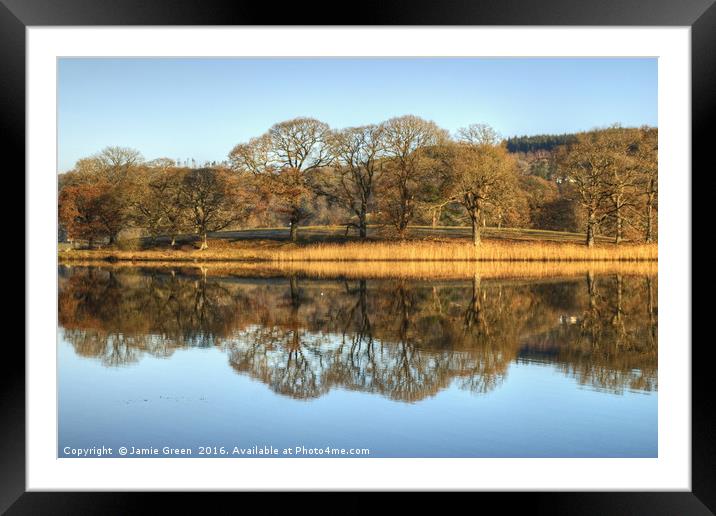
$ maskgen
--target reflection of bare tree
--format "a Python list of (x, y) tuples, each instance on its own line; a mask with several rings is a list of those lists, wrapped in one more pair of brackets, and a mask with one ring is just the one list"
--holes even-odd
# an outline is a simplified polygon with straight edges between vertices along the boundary
[(460, 386), (473, 392), (487, 392), (495, 388), (504, 378), (509, 363), (514, 357), (514, 347), (509, 344), (513, 336), (509, 326), (513, 318), (509, 311), (505, 310), (502, 288), (498, 285), (488, 298), (488, 289), (483, 289), (480, 277), (476, 274), (473, 279), (470, 300), (465, 311), (463, 327), (465, 336), (469, 341), (468, 348), (480, 351), (468, 355), (467, 360), (463, 359), (460, 368), (462, 372)]
[(582, 331), (580, 337), (589, 336), (592, 342), (598, 341), (603, 327), (603, 317), (599, 307), (599, 296), (594, 272), (588, 271), (587, 279), (588, 309), (584, 311), (581, 321), (581, 325)]
[(74, 329), (66, 329), (64, 333), (64, 339), (72, 342), (77, 353), (82, 356), (98, 358), (106, 365), (111, 366), (117, 366), (132, 363), (137, 361), (140, 354), (141, 350), (131, 345), (126, 340), (122, 334), (108, 334), (100, 335), (97, 333)]
[(656, 346), (658, 332), (657, 321), (657, 315), (655, 305), (655, 297), (652, 278), (648, 276), (645, 278), (647, 295), (647, 309), (650, 332), (649, 330), (650, 343), (654, 348)]
[(235, 335), (227, 344), (230, 365), (239, 372), (247, 373), (269, 385), (275, 392), (301, 399), (316, 398), (327, 391), (322, 382), (321, 374), (326, 361), (322, 355), (321, 336), (310, 336), (297, 329), (267, 328), (257, 326)]
[(625, 317), (623, 305), (623, 277), (617, 273), (616, 278), (616, 286), (615, 301), (613, 305), (613, 312), (612, 323), (614, 327), (618, 345), (622, 339), (626, 337)]
[(289, 302), (280, 304), (288, 313), (284, 321), (278, 324), (265, 320), (263, 325), (255, 325), (233, 335), (225, 344), (231, 366), (237, 371), (247, 373), (269, 385), (275, 392), (301, 399), (314, 398), (326, 392), (322, 379), (325, 359), (322, 347), (322, 336), (307, 334), (301, 320), (300, 309), (305, 300), (302, 295), (298, 285), (298, 278), (292, 274), (289, 278)]
[(621, 275), (597, 278), (591, 272), (587, 278), (588, 309), (584, 311), (579, 325), (564, 325), (559, 336), (559, 341), (573, 344), (557, 346), (558, 351), (552, 360), (566, 373), (572, 375), (582, 383), (614, 392), (621, 392), (625, 389), (648, 391), (657, 389), (657, 341), (656, 316), (652, 317), (654, 299), (649, 293), (653, 280), (647, 277), (646, 288), (639, 277), (626, 278)]
[(378, 353), (382, 355), (383, 351), (382, 345), (374, 340), (368, 305), (368, 292), (366, 280), (359, 280), (356, 288), (352, 288), (346, 283), (346, 292), (356, 297), (356, 301), (347, 312), (344, 323), (341, 328), (341, 342), (335, 352), (340, 356), (345, 356), (345, 360), (338, 360), (327, 376), (330, 383), (337, 383), (342, 379), (354, 389), (364, 390), (372, 383), (376, 371), (380, 368)]
[(367, 280), (350, 281), (312, 280), (291, 276), (288, 280), (207, 275), (206, 270), (184, 269), (103, 270), (92, 267), (62, 270), (59, 295), (60, 321), (67, 339), (80, 355), (96, 357), (108, 366), (136, 362), (142, 355), (169, 356), (178, 348), (190, 346), (218, 346), (227, 353), (231, 367), (267, 384), (277, 393), (302, 399), (315, 398), (336, 387), (380, 394), (398, 400), (415, 402), (438, 392), (452, 383), (473, 392), (487, 392), (499, 385), (514, 360), (547, 361), (584, 384), (611, 391), (656, 389), (657, 349), (655, 278), (588, 275), (585, 281), (535, 282), (500, 280), (445, 281)]
[[(173, 272), (119, 273), (90, 268), (77, 271), (61, 280), (59, 295), (59, 320), (65, 331), (65, 339), (72, 343), (79, 353), (102, 357), (104, 362), (117, 365), (135, 361), (142, 352), (158, 356), (169, 356), (177, 347), (213, 345), (215, 336), (225, 334), (232, 323), (233, 302), (230, 294), (220, 282), (208, 281), (205, 276), (187, 278)], [(87, 346), (93, 342), (91, 353)]]

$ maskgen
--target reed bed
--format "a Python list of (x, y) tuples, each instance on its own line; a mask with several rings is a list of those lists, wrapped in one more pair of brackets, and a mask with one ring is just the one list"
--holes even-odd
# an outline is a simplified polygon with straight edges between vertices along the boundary
[[(525, 279), (542, 278), (559, 279), (589, 274), (610, 274), (654, 276), (658, 273), (658, 264), (653, 261), (631, 262), (606, 261), (596, 262), (560, 262), (548, 261), (534, 262), (417, 261), (405, 262), (335, 262), (286, 262), (276, 263), (262, 262), (244, 263), (211, 261), (187, 264), (170, 261), (144, 263), (143, 267), (172, 270), (217, 277), (283, 277), (293, 275), (305, 277), (327, 279), (425, 279), (454, 280), (471, 279), (476, 277), (488, 279)], [(138, 264), (126, 261), (111, 263), (104, 261), (87, 260), (71, 262), (71, 266), (96, 266), (108, 269), (121, 269), (136, 268)]]
[(280, 252), (271, 257), (273, 261), (343, 261), (359, 262), (370, 261), (493, 261), (526, 262), (554, 261), (558, 262), (581, 261), (657, 261), (657, 245), (641, 245), (601, 246), (590, 248), (583, 245), (539, 242), (486, 242), (477, 247), (469, 243), (419, 241), (386, 243), (382, 242), (350, 243), (342, 244), (319, 244), (293, 249), (289, 252)]
[(218, 246), (203, 251), (191, 249), (187, 250), (156, 249), (140, 250), (69, 250), (58, 253), (60, 262), (80, 260), (195, 262), (224, 261), (270, 262), (275, 263), (302, 262), (418, 262), (422, 261), (451, 262), (575, 262), (585, 261), (592, 262), (608, 261), (631, 262), (658, 261), (657, 244), (645, 244), (599, 245), (593, 248), (575, 244), (537, 241), (523, 242), (488, 241), (477, 247), (465, 242), (434, 241), (420, 241), (392, 242), (313, 243), (308, 245), (282, 244), (252, 247), (245, 245), (240, 247)]

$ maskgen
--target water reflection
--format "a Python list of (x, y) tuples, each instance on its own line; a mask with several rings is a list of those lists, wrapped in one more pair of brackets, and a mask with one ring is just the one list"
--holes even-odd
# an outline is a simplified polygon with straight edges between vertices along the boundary
[(374, 393), (396, 400), (414, 402), (433, 395), (452, 384), (475, 393), (487, 393), (501, 385), (512, 362), (538, 362), (550, 365), (587, 387), (613, 392), (657, 390), (657, 279), (651, 275), (596, 274), (589, 272), (571, 278), (519, 280), (481, 278), (478, 274), (468, 280), (366, 279), (313, 279), (297, 275), (250, 278), (224, 271), (219, 274), (197, 268), (59, 267), (59, 319), (66, 339), (80, 356), (92, 357), (111, 367), (132, 364), (146, 354), (167, 358), (179, 348), (216, 346), (226, 352), (230, 368), (266, 383), (273, 392), (299, 399), (316, 399), (335, 387)]

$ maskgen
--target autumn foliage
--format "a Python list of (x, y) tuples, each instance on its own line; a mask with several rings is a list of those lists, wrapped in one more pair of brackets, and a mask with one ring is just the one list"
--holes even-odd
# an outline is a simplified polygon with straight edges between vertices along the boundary
[(93, 245), (115, 243), (126, 229), (153, 240), (160, 239), (174, 248), (178, 236), (195, 235), (207, 249), (209, 233), (231, 228), (285, 227), (290, 240), (297, 243), (300, 225), (341, 225), (362, 239), (368, 239), (368, 226), (392, 229), (394, 238), (404, 241), (414, 225), (470, 226), (473, 247), (482, 246), (482, 235), (485, 227), (538, 229), (584, 233), (589, 248), (609, 237), (615, 245), (656, 242), (658, 213), (658, 130), (650, 127), (634, 128), (611, 127), (557, 138), (520, 139), (525, 145), (513, 145), (485, 124), (473, 124), (452, 135), (431, 121), (408, 114), (377, 124), (335, 130), (319, 120), (303, 117), (274, 124), (263, 134), (231, 148), (226, 162), (184, 168), (166, 157), (146, 162), (137, 150), (110, 146), (96, 155), (80, 159), (73, 170), (59, 176), (59, 224), (69, 240)]

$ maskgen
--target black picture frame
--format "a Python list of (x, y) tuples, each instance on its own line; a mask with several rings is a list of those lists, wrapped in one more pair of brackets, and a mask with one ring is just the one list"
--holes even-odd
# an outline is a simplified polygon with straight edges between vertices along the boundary
[[(28, 26), (147, 25), (428, 25), (687, 26), (691, 27), (692, 75), (692, 183), (704, 181), (700, 174), (707, 173), (708, 127), (714, 119), (716, 100), (716, 8), (713, 0), (570, 0), (488, 0), (468, 2), (464, 0), (399, 2), (395, 1), (363, 2), (339, 16), (337, 3), (325, 5), (285, 2), (280, 9), (270, 3), (226, 3), (202, 0), (0, 0), (0, 107), (6, 159), (11, 156), (16, 170), (25, 170), (25, 30)], [(708, 341), (694, 342), (692, 349), (692, 486), (691, 492), (488, 493), (472, 494), (498, 503), (502, 511), (522, 507), (534, 513), (687, 515), (713, 514), (716, 510), (716, 434), (709, 386)], [(185, 510), (191, 508), (186, 494), (25, 492), (25, 351), (15, 342), (6, 342), (6, 354), (2, 363), (0, 410), (2, 417), (0, 450), (0, 510), (12, 514), (128, 514), (149, 511), (149, 502), (162, 495), (162, 510), (170, 511), (173, 503)], [(692, 188), (694, 208), (707, 203), (705, 188)], [(706, 317), (705, 308), (693, 302), (692, 322)], [(693, 235), (701, 218), (692, 210)], [(225, 494), (220, 497), (229, 501), (245, 494)], [(692, 260), (692, 275), (698, 268)], [(668, 344), (687, 346), (689, 342)]]

